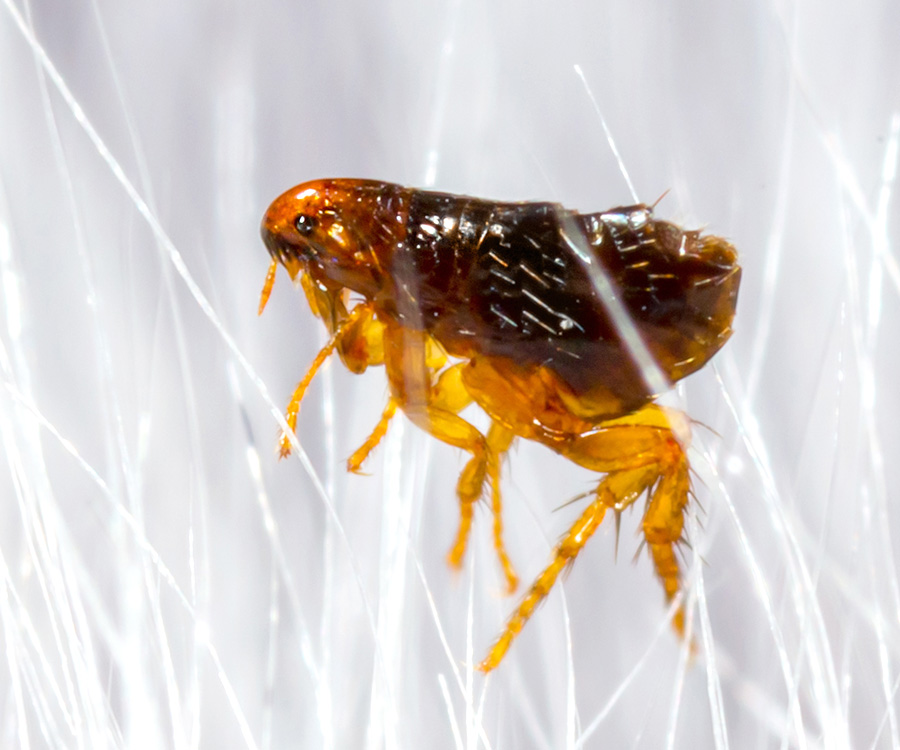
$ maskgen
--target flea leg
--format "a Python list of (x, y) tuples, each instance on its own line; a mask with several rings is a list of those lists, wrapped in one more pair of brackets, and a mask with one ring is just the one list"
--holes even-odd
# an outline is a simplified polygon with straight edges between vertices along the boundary
[[(656, 570), (669, 600), (673, 599), (679, 590), (679, 573), (673, 546), (681, 536), (684, 510), (690, 490), (687, 461), (682, 444), (686, 439), (685, 426), (679, 422), (676, 429), (669, 425), (674, 415), (650, 405), (627, 417), (607, 422), (591, 433), (571, 435), (551, 446), (578, 464), (607, 474), (595, 490), (595, 498), (554, 549), (551, 563), (537, 578), (509, 620), (503, 632), (479, 667), (483, 671), (488, 672), (497, 666), (538, 605), (547, 595), (566, 566), (571, 564), (599, 525), (608, 508), (619, 513), (655, 487), (643, 521), (643, 529), (653, 557)], [(674, 626), (680, 633), (684, 615), (676, 619)]]
[[(336, 347), (338, 353), (346, 368), (355, 374), (361, 374), (369, 367), (383, 364), (384, 360), (383, 349), (383, 336), (384, 326), (375, 316), (374, 311), (371, 307), (365, 306), (359, 315), (342, 327), (346, 332), (341, 338)], [(358, 308), (354, 308), (350, 316), (355, 313)]]
[[(494, 546), (507, 583), (508, 592), (512, 593), (518, 585), (518, 579), (507, 553), (502, 537), (502, 504), (500, 490), (500, 463), (503, 455), (509, 448), (514, 437), (513, 433), (498, 423), (492, 422), (487, 438), (488, 450), (487, 474), (490, 484), (493, 520)], [(475, 500), (480, 498), (485, 474), (477, 457), (473, 456), (460, 475), (461, 520), (456, 539), (447, 557), (449, 565), (458, 569), (463, 561), (471, 528)], [(431, 404), (456, 414), (471, 403), (472, 399), (462, 379), (462, 372), (467, 363), (460, 363), (442, 371), (431, 391)]]
[(412, 422), (442, 442), (467, 451), (472, 457), (463, 469), (457, 484), (457, 493), (460, 504), (460, 524), (456, 541), (448, 556), (449, 563), (455, 567), (460, 567), (466, 548), (466, 544), (471, 527), (475, 504), (481, 497), (486, 478), (489, 474), (492, 487), (499, 486), (497, 461), (492, 457), (487, 440), (476, 428), (457, 415), (450, 412), (429, 406), (412, 408), (408, 406), (403, 409)]
[[(674, 600), (680, 589), (680, 574), (674, 548), (682, 536), (684, 517), (684, 511), (688, 501), (690, 486), (687, 462), (682, 454), (680, 458), (674, 457), (657, 486), (643, 518), (642, 527), (644, 536), (648, 544), (656, 572), (662, 583), (667, 602)], [(672, 624), (680, 636), (684, 637), (684, 605), (675, 614)]]
[(502, 503), (499, 484), (500, 476), (500, 463), (504, 454), (508, 451), (515, 437), (511, 431), (496, 422), (492, 422), (487, 438), (490, 450), (490, 460), (497, 464), (493, 471), (490, 470), (494, 547), (505, 576), (507, 583), (507, 592), (512, 594), (518, 586), (518, 577), (507, 553), (503, 539)]
[[(362, 465), (372, 451), (385, 436), (390, 422), (396, 413), (398, 402), (391, 396), (378, 423), (364, 443), (353, 454), (347, 461), (348, 472), (361, 473)], [(458, 380), (458, 365), (445, 370), (439, 377), (436, 384), (431, 390), (433, 404), (439, 407), (456, 413), (469, 404), (471, 400), (465, 390), (463, 402), (451, 385)], [(375, 355), (375, 361), (363, 360), (363, 369), (370, 364), (383, 364), (383, 345), (379, 342), (377, 348), (369, 347), (366, 351)], [(348, 347), (344, 356), (344, 361), (353, 354), (354, 348)], [(377, 332), (383, 335), (383, 327)]]
[(473, 520), (475, 503), (482, 497), (486, 478), (490, 483), (495, 522), (495, 547), (510, 590), (515, 589), (517, 579), (502, 542), (502, 523), (498, 522), (501, 507), (500, 490), (500, 465), (499, 454), (507, 449), (512, 439), (512, 434), (499, 427), (486, 438), (473, 426), (457, 414), (473, 401), (461, 377), (465, 362), (444, 369), (436, 379), (430, 362), (442, 361), (428, 356), (431, 340), (424, 332), (407, 329), (394, 325), (386, 329), (384, 340), (385, 364), (393, 396), (412, 422), (442, 442), (467, 451), (472, 456), (461, 472), (457, 485), (457, 494), (460, 504), (460, 526), (448, 556), (449, 565), (459, 568), (463, 561)]
[(479, 665), (479, 669), (484, 672), (489, 672), (500, 663), (514, 639), (520, 632), (536, 608), (552, 588), (563, 569), (572, 562), (603, 519), (607, 508), (606, 504), (598, 497), (583, 513), (555, 549), (551, 563), (537, 578), (508, 621), (502, 634), (492, 647), (488, 655)]
[[(500, 465), (503, 455), (511, 445), (514, 435), (504, 427), (493, 422), (487, 437), (487, 475), (490, 484), (494, 547), (506, 580), (508, 593), (513, 593), (518, 586), (518, 577), (507, 553), (503, 539), (502, 504), (500, 485)], [(453, 567), (460, 568), (467, 547), (475, 501), (480, 498), (481, 488), (485, 475), (484, 469), (479, 463), (477, 457), (473, 457), (467, 465), (460, 477), (459, 491), (461, 503), (461, 520), (456, 539), (448, 555), (448, 563)]]
[(389, 423), (395, 414), (397, 409), (397, 403), (393, 398), (389, 398), (388, 403), (384, 410), (380, 419), (376, 426), (364, 442), (347, 460), (347, 470), (352, 473), (361, 474), (362, 465), (368, 457), (372, 450), (378, 445), (385, 435), (387, 431)]
[[(456, 569), (460, 567), (464, 557), (471, 528), (475, 502), (480, 498), (486, 472), (486, 467), (482, 455), (478, 452), (469, 460), (460, 475), (458, 482), (458, 496), (460, 500), (460, 524), (455, 541), (447, 557), (449, 564)], [(471, 399), (460, 378), (462, 365), (454, 365), (441, 373), (429, 394), (431, 405), (456, 415), (471, 403)]]
[[(300, 405), (307, 389), (314, 376), (331, 355), (337, 347), (345, 345), (348, 338), (358, 335), (356, 325), (359, 320), (371, 317), (371, 308), (367, 305), (359, 305), (350, 312), (347, 317), (336, 330), (324, 347), (319, 351), (302, 380), (297, 385), (285, 412), (285, 416), (290, 432), (295, 432)], [(291, 453), (291, 442), (288, 434), (283, 434), (280, 443), (280, 454), (283, 459)]]

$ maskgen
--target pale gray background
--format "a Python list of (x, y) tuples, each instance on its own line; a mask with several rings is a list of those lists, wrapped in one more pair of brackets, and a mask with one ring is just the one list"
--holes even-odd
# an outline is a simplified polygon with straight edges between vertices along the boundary
[[(0, 5), (0, 567), (0, 642), (0, 745), (7, 747), (226, 748), (899, 747), (900, 607), (895, 538), (900, 532), (900, 463), (897, 145), (900, 131), (900, 10), (895, 2), (554, 2), (172, 2), (1, 0)], [(325, 176), (369, 177), (505, 199), (549, 199), (587, 211), (633, 200), (575, 64), (580, 66), (641, 200), (662, 200), (660, 216), (730, 237), (741, 251), (744, 279), (734, 339), (714, 362), (668, 398), (698, 419), (692, 462), (698, 474), (687, 569), (699, 652), (691, 664), (667, 627), (661, 593), (645, 554), (632, 566), (639, 515), (626, 513), (617, 563), (612, 522), (604, 526), (489, 680), (471, 672), (511, 610), (491, 551), (488, 513), (479, 512), (468, 568), (456, 576), (442, 562), (458, 521), (453, 487), (464, 458), (399, 420), (362, 478), (345, 476), (342, 461), (368, 433), (384, 402), (384, 376), (327, 368), (306, 401), (298, 434), (314, 474), (299, 460), (275, 461), (276, 417), (325, 335), (283, 275), (262, 319), (255, 312), (267, 262), (257, 225), (269, 200), (298, 181)], [(552, 512), (595, 480), (542, 448), (521, 444), (510, 460), (505, 482), (509, 549), (525, 581), (536, 574), (580, 505)]]

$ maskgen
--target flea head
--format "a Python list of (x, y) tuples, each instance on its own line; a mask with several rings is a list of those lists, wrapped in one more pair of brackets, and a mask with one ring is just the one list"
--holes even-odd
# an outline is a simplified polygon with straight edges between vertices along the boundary
[(346, 179), (315, 180), (301, 184), (281, 195), (269, 207), (261, 226), (262, 237), (272, 257), (283, 265), (294, 279), (301, 273), (307, 273), (319, 284), (332, 288), (341, 287), (350, 289), (370, 298), (378, 294), (383, 282), (383, 258), (393, 245), (392, 239), (405, 223), (405, 216), (399, 211), (398, 188), (380, 182)]

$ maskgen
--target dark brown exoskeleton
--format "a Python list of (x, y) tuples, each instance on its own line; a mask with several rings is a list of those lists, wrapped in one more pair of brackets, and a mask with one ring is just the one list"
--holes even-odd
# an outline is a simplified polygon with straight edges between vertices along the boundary
[[(286, 414), (293, 431), (300, 402), (315, 371), (335, 349), (352, 372), (384, 364), (392, 394), (379, 424), (347, 464), (355, 472), (384, 435), (397, 408), (435, 437), (472, 454), (457, 484), (462, 523), (448, 560), (457, 567), (463, 560), (474, 508), (487, 479), (491, 489), (495, 546), (511, 591), (518, 583), (502, 541), (499, 461), (517, 437), (537, 441), (584, 467), (604, 474), (589, 505), (556, 547), (551, 564), (535, 581), (480, 668), (492, 670), (566, 565), (572, 562), (610, 508), (618, 513), (646, 493), (649, 497), (642, 524), (647, 545), (669, 601), (680, 591), (675, 545), (680, 541), (690, 485), (687, 456), (688, 422), (681, 414), (654, 405), (658, 382), (670, 384), (702, 367), (730, 337), (740, 278), (736, 252), (728, 241), (654, 219), (652, 208), (643, 204), (584, 215), (551, 203), (505, 203), (411, 189), (381, 182), (337, 179), (304, 183), (276, 199), (266, 214), (261, 233), (273, 259), (260, 308), (268, 298), (279, 261), (303, 286), (313, 312), (325, 321), (333, 335), (296, 390)], [(485, 436), (458, 415), (473, 400), (489, 415), (492, 425)], [(655, 380), (640, 363), (635, 350), (650, 354)], [(608, 284), (607, 299), (598, 291), (597, 274)], [(673, 626), (683, 630), (683, 612), (678, 610)], [(365, 299), (349, 308), (349, 292)], [(290, 438), (283, 436), (282, 453), (290, 452)]]

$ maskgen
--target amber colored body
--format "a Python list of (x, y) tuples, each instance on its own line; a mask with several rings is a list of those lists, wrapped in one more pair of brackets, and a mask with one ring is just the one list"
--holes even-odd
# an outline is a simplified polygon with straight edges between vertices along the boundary
[[(335, 349), (353, 372), (384, 364), (392, 393), (381, 421), (348, 465), (355, 472), (381, 438), (397, 408), (437, 438), (473, 454), (460, 478), (461, 527), (449, 559), (454, 566), (462, 562), (474, 507), (486, 478), (491, 488), (495, 545), (511, 591), (517, 582), (503, 545), (499, 477), (500, 458), (517, 437), (538, 441), (581, 465), (605, 474), (590, 505), (557, 547), (552, 563), (535, 582), (481, 668), (493, 669), (565, 565), (572, 561), (610, 508), (617, 513), (647, 492), (649, 499), (643, 523), (645, 537), (668, 599), (676, 597), (680, 580), (673, 546), (679, 542), (690, 488), (685, 450), (690, 436), (686, 420), (653, 405), (652, 379), (636, 363), (635, 342), (616, 326), (611, 306), (620, 305), (659, 372), (671, 383), (701, 368), (730, 336), (740, 276), (735, 249), (724, 239), (687, 231), (653, 217), (652, 208), (640, 205), (583, 215), (550, 203), (500, 203), (361, 180), (323, 180), (302, 184), (276, 199), (263, 220), (262, 235), (273, 259), (260, 310), (271, 291), (277, 261), (302, 282), (312, 309), (334, 334), (298, 387), (288, 409), (288, 423), (294, 429), (300, 402), (312, 375)], [(486, 437), (457, 414), (473, 400), (492, 418)], [(598, 292), (596, 273), (608, 281), (615, 299), (606, 299)], [(365, 301), (348, 310), (348, 292), (360, 294)], [(285, 455), (291, 448), (286, 435), (281, 448)], [(681, 630), (683, 617), (679, 610), (674, 625)]]

